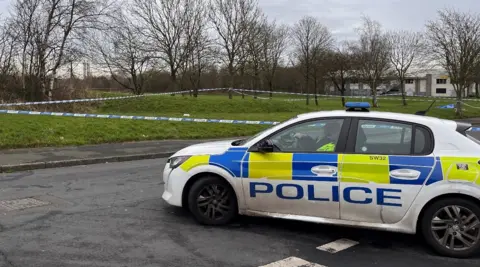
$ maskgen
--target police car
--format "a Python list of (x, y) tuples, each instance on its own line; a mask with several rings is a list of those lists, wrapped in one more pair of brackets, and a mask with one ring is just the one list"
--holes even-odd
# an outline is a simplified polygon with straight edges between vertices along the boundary
[(419, 115), (370, 111), (368, 102), (348, 102), (345, 110), (325, 111), (302, 114), (267, 129), (247, 139), (204, 143), (187, 147), (179, 151), (168, 159), (163, 175), (165, 189), (162, 197), (168, 204), (188, 208), (199, 223), (211, 225), (221, 225), (229, 223), (238, 215), (263, 216), (320, 223), (375, 229), (412, 234), (421, 233), (429, 245), (439, 254), (454, 257), (469, 257), (480, 250), (480, 146), (478, 141), (470, 135), (471, 124)]

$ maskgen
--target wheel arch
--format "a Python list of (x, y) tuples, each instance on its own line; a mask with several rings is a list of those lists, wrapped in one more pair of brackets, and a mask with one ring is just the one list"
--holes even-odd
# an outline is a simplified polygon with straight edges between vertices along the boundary
[(480, 199), (468, 194), (462, 193), (448, 193), (440, 195), (439, 195), (431, 199), (422, 207), (420, 212), (418, 216), (417, 217), (415, 228), (416, 232), (418, 233), (420, 229), (422, 220), (426, 210), (432, 205), (436, 202), (442, 200), (442, 199), (453, 198), (459, 198), (471, 201), (480, 207)]
[(185, 185), (182, 192), (182, 207), (184, 208), (188, 208), (188, 195), (190, 190), (194, 183), (200, 179), (202, 179), (202, 177), (213, 176), (217, 177), (223, 180), (228, 184), (230, 188), (235, 194), (235, 195), (237, 202), (237, 209), (240, 204), (240, 200), (239, 193), (229, 179), (218, 173), (211, 171), (200, 171), (202, 172), (198, 172), (192, 176), (190, 178)]

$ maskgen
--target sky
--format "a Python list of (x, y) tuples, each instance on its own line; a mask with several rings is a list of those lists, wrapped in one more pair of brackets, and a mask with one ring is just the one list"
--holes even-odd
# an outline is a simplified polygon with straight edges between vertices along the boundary
[[(355, 38), (355, 28), (360, 25), (362, 15), (368, 16), (375, 20), (379, 21), (386, 30), (403, 29), (408, 30), (419, 31), (423, 30), (426, 21), (435, 19), (437, 14), (437, 10), (445, 8), (452, 8), (462, 11), (480, 12), (480, 0), (258, 0), (261, 8), (266, 13), (269, 18), (277, 20), (280, 23), (284, 23), (292, 25), (302, 17), (306, 15), (317, 17), (324, 25), (328, 26), (338, 41)], [(11, 0), (0, 0), (0, 16), (5, 16), (8, 12), (8, 6)]]
[(420, 31), (424, 30), (425, 23), (429, 20), (434, 20), (437, 14), (437, 10), (445, 8), (454, 9), (465, 12), (476, 12), (480, 13), (480, 0), (259, 0), (260, 5), (267, 16), (280, 22), (289, 24), (293, 24), (303, 16), (308, 15), (316, 17), (325, 25), (329, 27), (333, 34), (340, 40), (351, 39), (356, 37), (355, 28), (361, 24), (361, 17), (364, 15), (380, 22), (386, 30), (404, 29), (405, 30)]

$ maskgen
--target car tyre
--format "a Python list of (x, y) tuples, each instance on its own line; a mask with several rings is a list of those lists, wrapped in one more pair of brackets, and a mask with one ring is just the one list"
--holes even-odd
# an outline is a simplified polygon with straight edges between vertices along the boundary
[[(466, 199), (458, 198), (447, 198), (436, 201), (425, 210), (421, 223), (421, 228), (422, 234), (426, 242), (439, 254), (443, 256), (459, 258), (467, 258), (472, 256), (479, 252), (480, 246), (480, 207), (474, 202)], [(465, 240), (470, 245), (466, 245)], [(452, 239), (454, 240), (452, 245)]]
[(207, 225), (225, 225), (232, 221), (237, 216), (237, 200), (236, 195), (229, 183), (220, 177), (212, 176), (206, 176), (198, 179), (192, 186), (189, 191), (188, 198), (188, 206), (190, 211), (193, 215), (197, 222)]

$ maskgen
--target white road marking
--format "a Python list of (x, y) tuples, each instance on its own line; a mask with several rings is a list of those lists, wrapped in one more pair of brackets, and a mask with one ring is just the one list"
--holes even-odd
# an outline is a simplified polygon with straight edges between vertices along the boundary
[(4, 210), (9, 211), (19, 210), (31, 208), (48, 205), (50, 203), (32, 198), (26, 198), (22, 199), (6, 200), (1, 200), (0, 203), (0, 210)]
[(352, 240), (346, 239), (338, 239), (338, 240), (325, 244), (316, 248), (319, 250), (320, 250), (332, 253), (336, 253), (343, 250), (347, 249), (360, 243), (357, 242)]
[(326, 267), (328, 266), (321, 265), (314, 263), (309, 262), (305, 260), (295, 257), (290, 257), (288, 258), (264, 265), (258, 267)]

